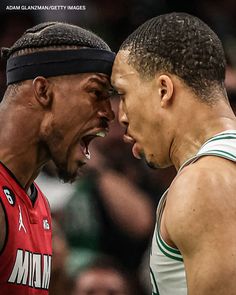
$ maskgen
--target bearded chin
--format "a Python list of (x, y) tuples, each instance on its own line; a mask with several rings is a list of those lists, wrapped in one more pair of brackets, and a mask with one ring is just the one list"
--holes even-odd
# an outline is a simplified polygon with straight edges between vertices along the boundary
[(60, 180), (62, 180), (62, 182), (67, 183), (73, 183), (76, 179), (78, 176), (77, 174), (73, 174), (69, 173), (66, 169), (62, 169), (58, 168), (57, 170), (57, 174)]
[(78, 162), (78, 167), (76, 171), (70, 172), (67, 167), (68, 166), (57, 165), (57, 174), (60, 180), (61, 180), (65, 183), (72, 183), (77, 180), (79, 179), (82, 174), (81, 168), (85, 165), (85, 163), (81, 161)]

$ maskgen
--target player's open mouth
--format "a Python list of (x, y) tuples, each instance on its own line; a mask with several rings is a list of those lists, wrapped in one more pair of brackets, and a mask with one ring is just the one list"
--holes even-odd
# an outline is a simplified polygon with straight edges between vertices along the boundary
[(123, 137), (123, 139), (125, 143), (134, 144), (135, 142), (134, 138), (129, 135), (126, 133), (125, 133)]
[(96, 132), (90, 133), (83, 136), (82, 137), (80, 140), (80, 145), (82, 149), (83, 153), (88, 160), (90, 159), (89, 145), (92, 140), (97, 137), (105, 137), (107, 135), (108, 131), (108, 129), (104, 129), (106, 130), (99, 130)]
[(142, 152), (141, 148), (138, 143), (135, 142), (132, 148), (132, 152), (135, 158), (140, 159), (142, 159)]

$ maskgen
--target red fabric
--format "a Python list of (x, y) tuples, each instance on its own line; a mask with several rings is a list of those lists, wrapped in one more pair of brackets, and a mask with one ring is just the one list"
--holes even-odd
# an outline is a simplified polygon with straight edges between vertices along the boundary
[(46, 199), (35, 183), (37, 194), (37, 198), (33, 206), (29, 197), (17, 182), (10, 174), (5, 167), (0, 164), (0, 199), (6, 215), (7, 227), (7, 236), (5, 245), (0, 254), (0, 294), (9, 295), (20, 295), (24, 294), (44, 295), (48, 294), (48, 288), (51, 270), (52, 243), (51, 236), (51, 221), (50, 210)]

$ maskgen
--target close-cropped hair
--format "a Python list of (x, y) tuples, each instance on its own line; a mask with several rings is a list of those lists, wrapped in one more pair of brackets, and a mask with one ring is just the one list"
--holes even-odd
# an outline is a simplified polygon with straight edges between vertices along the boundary
[(224, 90), (225, 68), (226, 64), (224, 50), (221, 42), (215, 33), (210, 29), (208, 25), (196, 17), (185, 13), (175, 13), (175, 12), (154, 17), (143, 24), (126, 39), (121, 46), (119, 50), (129, 50), (128, 63), (136, 69), (142, 78), (149, 79), (154, 77), (157, 72), (169, 73), (177, 76), (185, 82), (194, 92), (198, 96), (205, 98), (211, 93), (213, 88), (222, 91)]

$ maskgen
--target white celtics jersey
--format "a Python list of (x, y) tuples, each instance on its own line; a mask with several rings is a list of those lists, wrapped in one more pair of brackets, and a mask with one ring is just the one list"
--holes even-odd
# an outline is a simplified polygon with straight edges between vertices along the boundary
[[(187, 289), (185, 272), (183, 258), (179, 250), (170, 246), (165, 243), (160, 234), (160, 228), (161, 218), (166, 200), (168, 189), (163, 195), (159, 203), (157, 211), (157, 220), (153, 238), (150, 259), (150, 272), (153, 289), (152, 295), (187, 295)], [(186, 166), (194, 162), (198, 159), (203, 156), (211, 155), (225, 158), (232, 161), (236, 162), (236, 130), (227, 130), (212, 137), (205, 143), (203, 145), (195, 156), (184, 163), (181, 167), (178, 172), (182, 170)]]

